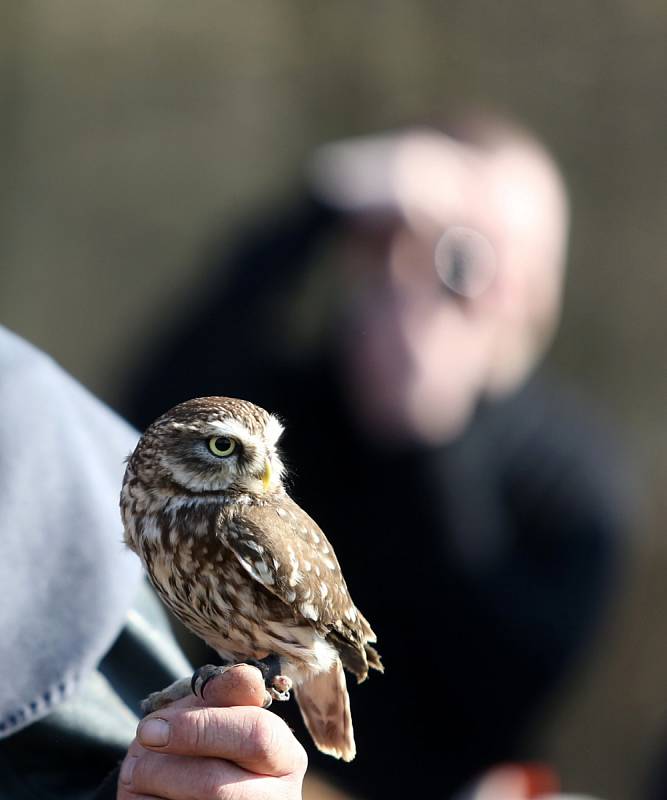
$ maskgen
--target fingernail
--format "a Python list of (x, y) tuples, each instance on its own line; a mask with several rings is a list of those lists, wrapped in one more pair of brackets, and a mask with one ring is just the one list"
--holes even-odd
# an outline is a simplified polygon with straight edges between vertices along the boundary
[(135, 756), (131, 756), (126, 758), (122, 765), (119, 778), (122, 784), (128, 785), (131, 784), (133, 772), (138, 758)]
[(170, 727), (166, 720), (159, 718), (150, 718), (141, 722), (136, 733), (141, 744), (154, 747), (158, 747), (166, 745), (169, 741)]

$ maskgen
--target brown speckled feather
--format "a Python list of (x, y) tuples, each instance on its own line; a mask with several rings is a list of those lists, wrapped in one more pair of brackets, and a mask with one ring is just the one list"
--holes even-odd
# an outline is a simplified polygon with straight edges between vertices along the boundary
[(369, 624), (353, 603), (331, 544), (319, 527), (290, 497), (284, 496), (277, 502), (222, 509), (220, 522), (231, 548), (248, 574), (288, 605), (297, 619), (311, 624), (326, 635), (334, 634), (330, 639), (343, 659), (343, 663), (362, 682), (367, 676), (369, 659), (374, 668), (381, 669), (378, 655), (369, 644), (377, 640)]

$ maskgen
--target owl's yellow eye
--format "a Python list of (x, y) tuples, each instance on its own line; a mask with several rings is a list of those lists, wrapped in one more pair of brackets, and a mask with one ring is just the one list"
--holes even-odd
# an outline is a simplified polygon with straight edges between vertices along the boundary
[(209, 438), (208, 443), (209, 450), (217, 457), (226, 457), (231, 455), (235, 450), (237, 445), (236, 441), (228, 437), (222, 436), (216, 436)]

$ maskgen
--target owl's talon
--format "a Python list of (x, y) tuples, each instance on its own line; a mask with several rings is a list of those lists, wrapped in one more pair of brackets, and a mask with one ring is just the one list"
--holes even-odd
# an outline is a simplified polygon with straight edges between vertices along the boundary
[(290, 692), (292, 688), (292, 680), (287, 676), (280, 674), (281, 666), (280, 659), (277, 655), (272, 655), (260, 660), (252, 659), (246, 659), (244, 662), (259, 669), (261, 671), (267, 691), (272, 699), (278, 701), (288, 701), (290, 698)]
[(268, 689), (269, 696), (274, 700), (281, 702), (289, 701), (291, 696), (289, 690), (281, 692), (276, 689), (272, 687)]
[(292, 688), (292, 681), (288, 676), (282, 675), (276, 675), (271, 680), (268, 689), (274, 699), (281, 701), (288, 701), (290, 698), (290, 692)]
[(208, 664), (198, 668), (193, 673), (191, 681), (191, 690), (194, 695), (204, 699), (203, 695), (206, 685), (215, 677), (222, 674), (228, 670), (230, 666), (221, 666)]

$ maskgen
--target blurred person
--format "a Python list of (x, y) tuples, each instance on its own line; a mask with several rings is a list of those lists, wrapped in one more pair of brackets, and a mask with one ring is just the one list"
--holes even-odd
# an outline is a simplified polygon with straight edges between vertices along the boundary
[(206, 686), (206, 707), (194, 697), (139, 721), (139, 703), (157, 683), (164, 685), (192, 671), (171, 634), (162, 606), (142, 579), (138, 560), (122, 546), (118, 499), (125, 458), (136, 442), (136, 433), (42, 354), (0, 326), (0, 505), (3, 515), (0, 564), (2, 652), (0, 690), (0, 799), (125, 800), (142, 797), (178, 799), (207, 796), (224, 786), (240, 800), (284, 800), (300, 798), (306, 755), (281, 719), (261, 707), (266, 693), (260, 671), (250, 666), (237, 667)]
[[(141, 427), (175, 403), (196, 395), (233, 395), (249, 399), (286, 418), (285, 448), (294, 467), (292, 495), (315, 515), (333, 540), (352, 593), (375, 624), (386, 667), (385, 676), (351, 693), (359, 755), (350, 766), (311, 755), (311, 761), (356, 795), (370, 798), (451, 794), (493, 764), (533, 758), (526, 734), (542, 706), (592, 638), (616, 584), (625, 514), (619, 462), (606, 431), (569, 391), (547, 375), (533, 374), (556, 329), (561, 302), (569, 208), (560, 173), (544, 147), (525, 131), (497, 119), (469, 119), (452, 136), (434, 128), (409, 129), (326, 145), (309, 161), (305, 195), (257, 223), (231, 252), (216, 250), (200, 296), (130, 377), (125, 413)], [(423, 704), (424, 679), (425, 674), (437, 689), (437, 704)]]

